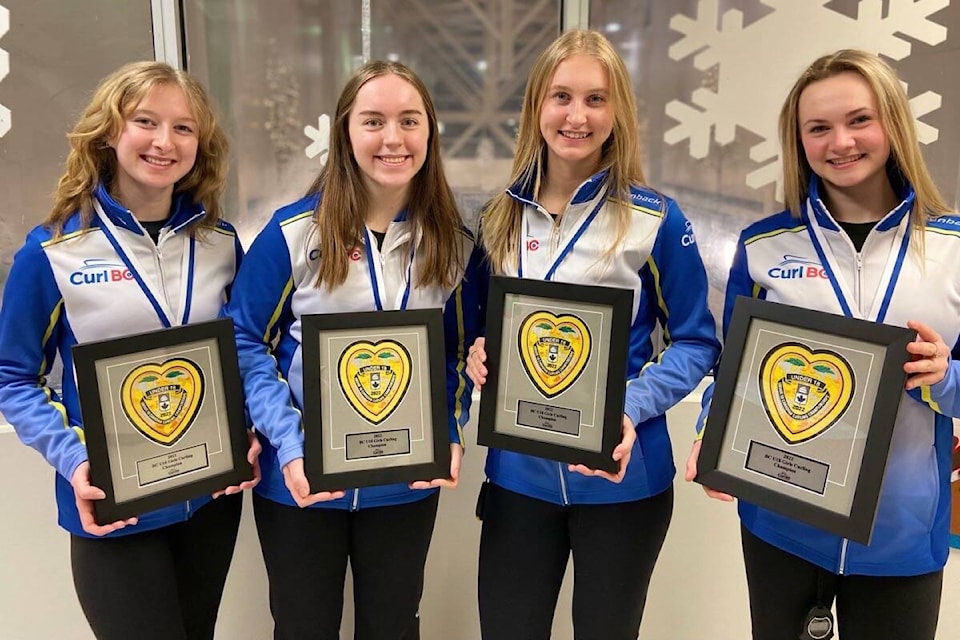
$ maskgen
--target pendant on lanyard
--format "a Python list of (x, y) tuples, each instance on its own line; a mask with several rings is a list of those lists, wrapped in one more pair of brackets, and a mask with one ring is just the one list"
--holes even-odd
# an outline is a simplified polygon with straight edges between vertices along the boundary
[(834, 620), (831, 610), (823, 604), (817, 604), (808, 611), (803, 622), (800, 640), (830, 640), (834, 635)]

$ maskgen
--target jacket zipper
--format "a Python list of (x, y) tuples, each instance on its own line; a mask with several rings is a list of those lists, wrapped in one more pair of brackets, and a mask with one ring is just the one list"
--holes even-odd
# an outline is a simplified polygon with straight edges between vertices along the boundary
[(360, 488), (355, 488), (350, 510), (353, 511), (357, 511), (358, 509), (359, 494)]
[(568, 506), (570, 504), (567, 492), (566, 482), (563, 473), (562, 463), (557, 462), (558, 469), (558, 473), (560, 482), (560, 486), (562, 502), (564, 506)]
[(856, 295), (856, 300), (860, 313), (863, 314), (862, 297), (862, 256), (860, 252), (856, 252), (856, 288), (857, 286)]
[[(160, 238), (157, 242), (155, 256), (159, 279), (159, 285), (164, 298), (164, 302), (170, 307), (170, 300), (167, 291), (164, 275), (164, 271), (162, 261), (163, 256), (160, 247)], [(172, 323), (176, 321), (171, 318)]]
[[(861, 314), (863, 313), (862, 300), (862, 246), (861, 251), (857, 251), (854, 246), (856, 261), (856, 289), (855, 293), (858, 310)], [(849, 543), (849, 539), (842, 538), (840, 561), (838, 571), (838, 575), (844, 575), (845, 569), (847, 552)], [(869, 234), (864, 242), (864, 246), (870, 241)]]

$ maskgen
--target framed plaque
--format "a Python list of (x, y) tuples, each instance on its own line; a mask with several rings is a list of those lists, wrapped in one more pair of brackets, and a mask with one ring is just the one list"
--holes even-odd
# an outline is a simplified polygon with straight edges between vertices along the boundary
[(860, 543), (869, 544), (894, 425), (906, 378), (903, 367), (909, 356), (905, 347), (916, 335), (912, 330), (740, 296), (736, 301), (712, 400), (698, 464), (697, 482)]
[(450, 470), (450, 442), (447, 410), (443, 320), (441, 309), (304, 315), (302, 319), (303, 379), (304, 466), (312, 492), (449, 477)]
[(106, 492), (106, 499), (93, 501), (96, 521), (101, 524), (136, 516), (252, 479), (252, 469), (246, 459), (249, 446), (232, 320), (223, 319), (73, 346), (73, 355), (92, 484)]
[(487, 380), (483, 388), (478, 424), (478, 444), (616, 473), (619, 464), (610, 457), (621, 438), (628, 344), (633, 292), (624, 289), (495, 276), (490, 281), (486, 328)]

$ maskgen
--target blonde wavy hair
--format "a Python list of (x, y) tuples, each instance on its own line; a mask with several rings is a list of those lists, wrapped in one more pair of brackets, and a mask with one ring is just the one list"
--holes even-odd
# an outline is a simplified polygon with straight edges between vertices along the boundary
[(322, 194), (315, 211), (315, 248), (319, 249), (319, 266), (315, 286), (320, 287), (323, 283), (329, 291), (344, 282), (348, 272), (350, 251), (362, 241), (369, 198), (360, 168), (353, 154), (349, 133), (349, 118), (361, 87), (373, 79), (390, 74), (398, 76), (413, 86), (423, 101), (430, 130), (425, 161), (411, 182), (406, 210), (408, 218), (422, 233), (422, 240), (417, 249), (419, 267), (416, 286), (436, 285), (446, 288), (452, 287), (464, 262), (458, 235), (461, 231), (462, 223), (453, 192), (446, 179), (441, 159), (438, 124), (435, 106), (426, 86), (410, 68), (399, 62), (374, 61), (361, 66), (347, 81), (339, 97), (330, 133), (329, 154), (326, 163), (307, 191), (307, 195)]
[[(596, 173), (608, 168), (607, 185), (609, 189), (607, 197), (616, 199), (617, 234), (607, 254), (615, 253), (627, 232), (630, 210), (625, 203), (630, 201), (631, 186), (646, 186), (641, 163), (640, 135), (636, 102), (626, 66), (609, 41), (601, 33), (590, 30), (571, 30), (563, 33), (544, 50), (534, 64), (525, 88), (515, 154), (509, 184), (523, 183), (532, 185), (534, 194), (538, 194), (546, 172), (546, 144), (540, 131), (539, 118), (553, 76), (560, 63), (573, 55), (588, 55), (598, 60), (607, 73), (610, 86), (610, 99), (614, 116), (611, 136), (604, 142)], [(485, 206), (481, 220), (482, 240), (494, 270), (501, 272), (517, 264), (523, 205), (502, 191)]]
[(54, 197), (54, 206), (44, 222), (58, 237), (62, 232), (65, 221), (78, 210), (81, 214), (83, 227), (88, 226), (93, 216), (94, 189), (100, 181), (109, 184), (117, 170), (116, 153), (109, 143), (120, 135), (127, 118), (151, 90), (158, 86), (175, 85), (183, 91), (197, 124), (198, 145), (195, 163), (189, 172), (174, 187), (174, 193), (190, 192), (195, 202), (202, 203), (207, 213), (193, 228), (212, 225), (221, 215), (221, 200), (228, 174), (228, 141), (218, 122), (208, 94), (196, 78), (163, 62), (145, 61), (126, 64), (101, 81), (88, 105), (71, 132), (67, 136), (70, 146), (64, 173), (60, 179)]
[(782, 150), (783, 182), (785, 203), (794, 216), (799, 216), (803, 204), (807, 199), (812, 170), (803, 151), (798, 115), (799, 100), (804, 90), (813, 83), (849, 72), (857, 74), (868, 83), (876, 99), (880, 124), (891, 145), (887, 169), (897, 172), (915, 190), (915, 202), (911, 212), (912, 234), (922, 252), (922, 232), (929, 217), (952, 212), (932, 179), (919, 148), (915, 119), (911, 112), (905, 91), (895, 71), (882, 59), (869, 52), (853, 49), (843, 49), (817, 59), (801, 74), (785, 100), (779, 116), (779, 132)]

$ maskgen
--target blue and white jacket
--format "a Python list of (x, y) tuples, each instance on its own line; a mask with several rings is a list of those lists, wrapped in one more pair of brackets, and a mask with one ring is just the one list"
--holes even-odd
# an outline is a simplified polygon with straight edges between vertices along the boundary
[[(416, 264), (409, 270), (412, 245), (421, 239), (402, 212), (389, 226), (380, 251), (375, 244), (353, 248), (346, 281), (332, 291), (315, 286), (318, 264), (313, 216), (319, 196), (312, 195), (279, 209), (254, 241), (235, 283), (234, 295), (224, 311), (235, 323), (239, 359), (249, 414), (262, 442), (261, 467), (262, 478), (255, 490), (261, 495), (276, 502), (292, 506), (296, 504), (285, 485), (282, 470), (287, 463), (304, 455), (301, 411), (304, 403), (301, 343), (301, 317), (308, 314), (376, 311), (375, 291), (385, 309), (398, 308), (394, 303), (407, 288), (408, 277), (416, 282)], [(451, 442), (462, 443), (462, 428), (466, 423), (472, 385), (465, 374), (465, 342), (471, 345), (479, 324), (478, 299), (487, 279), (481, 276), (481, 254), (475, 250), (472, 236), (464, 229), (460, 236), (462, 255), (469, 259), (462, 282), (453, 289), (410, 287), (406, 309), (443, 308), (447, 370), (447, 393)], [(314, 508), (356, 509), (406, 503), (425, 498), (432, 491), (412, 490), (404, 483), (349, 490), (342, 499), (315, 504)], [(382, 283), (378, 289), (372, 270), (379, 272)]]
[[(960, 216), (942, 216), (927, 222), (924, 238), (924, 260), (909, 245), (913, 190), (906, 185), (899, 191), (903, 201), (876, 224), (859, 252), (819, 199), (819, 178), (814, 178), (800, 219), (784, 211), (747, 227), (740, 236), (727, 287), (724, 316), (726, 330), (737, 296), (749, 296), (903, 327), (911, 318), (927, 323), (942, 336), (957, 358), (960, 333)], [(947, 560), (951, 501), (949, 487), (952, 440), (952, 416), (960, 416), (960, 363), (952, 361), (942, 382), (904, 393), (897, 417), (871, 543), (867, 547), (740, 500), (739, 512), (743, 525), (760, 539), (835, 573), (880, 576), (918, 575), (939, 570)], [(712, 386), (706, 391), (704, 416), (713, 390)]]
[[(24, 443), (34, 448), (56, 469), (56, 489), (60, 525), (75, 535), (88, 536), (80, 525), (70, 478), (87, 456), (71, 350), (72, 345), (214, 319), (225, 302), (243, 254), (233, 227), (222, 221), (194, 236), (186, 229), (206, 214), (201, 205), (193, 203), (189, 194), (175, 195), (170, 218), (155, 244), (131, 213), (111, 198), (102, 185), (94, 190), (97, 211), (88, 227), (82, 227), (79, 212), (67, 219), (61, 236), (54, 239), (49, 229), (39, 226), (30, 231), (14, 259), (4, 291), (0, 322), (0, 410)], [(211, 499), (207, 496), (140, 516), (138, 523), (108, 535), (127, 535), (186, 520), (191, 513)], [(48, 386), (46, 379), (58, 354), (64, 371), (61, 393)]]
[[(693, 390), (715, 363), (720, 351), (714, 320), (707, 306), (708, 281), (691, 226), (675, 201), (649, 189), (635, 188), (631, 191), (629, 228), (621, 247), (611, 256), (606, 256), (616, 232), (615, 202), (607, 197), (606, 172), (601, 172), (579, 186), (556, 225), (551, 215), (536, 202), (530, 187), (518, 183), (506, 192), (524, 205), (519, 266), (503, 275), (623, 288), (634, 291), (624, 411), (636, 427), (637, 436), (624, 479), (619, 484), (569, 471), (565, 464), (503, 450), (489, 449), (485, 473), (492, 482), (514, 492), (558, 504), (628, 502), (652, 496), (668, 489), (676, 472), (664, 413)], [(653, 333), (658, 323), (663, 327), (664, 350), (656, 353)]]

